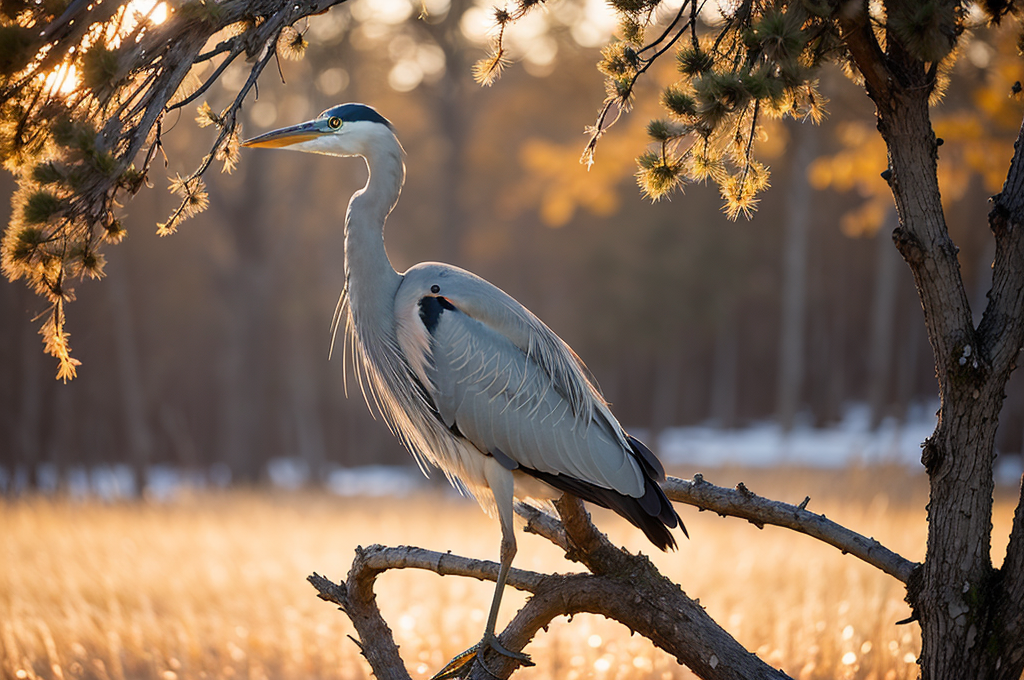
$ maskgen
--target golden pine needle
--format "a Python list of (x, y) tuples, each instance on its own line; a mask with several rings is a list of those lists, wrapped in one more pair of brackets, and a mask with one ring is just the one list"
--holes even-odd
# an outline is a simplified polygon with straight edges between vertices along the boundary
[(484, 86), (490, 86), (499, 78), (504, 67), (508, 64), (508, 60), (504, 58), (505, 51), (503, 47), (499, 47), (492, 53), (486, 57), (476, 62), (472, 68), (472, 74), (475, 82)]

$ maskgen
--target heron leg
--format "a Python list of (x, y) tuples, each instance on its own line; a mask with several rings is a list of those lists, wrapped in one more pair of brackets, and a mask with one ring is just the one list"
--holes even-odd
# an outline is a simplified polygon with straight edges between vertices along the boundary
[[(485, 646), (504, 656), (514, 659), (525, 665), (533, 665), (528, 655), (507, 650), (496, 638), (495, 631), (498, 613), (508, 574), (517, 549), (515, 530), (513, 505), (514, 501), (514, 478), (511, 471), (502, 465), (497, 459), (492, 457), (487, 459), (484, 473), (495, 500), (502, 532), (499, 572), (483, 637), (479, 646), (482, 651)], [(485, 670), (494, 675), (483, 663), (483, 654), (478, 657)]]
[(513, 501), (513, 479), (510, 472), (499, 466), (484, 469), (488, 482), (495, 498), (502, 530), (499, 571), (495, 589), (483, 637), (478, 644), (453, 658), (430, 680), (448, 680), (452, 678), (463, 678), (467, 676), (475, 659), (486, 672), (494, 677), (500, 677), (488, 667), (484, 660), (484, 653), (488, 648), (501, 655), (515, 660), (526, 667), (534, 665), (528, 654), (510, 651), (500, 643), (495, 634), (498, 613), (502, 596), (513, 559), (517, 551), (512, 505)]
[[(486, 645), (501, 655), (515, 659), (526, 665), (533, 665), (529, 655), (511, 651), (501, 645), (495, 634), (496, 622), (501, 600), (506, 583), (511, 564), (517, 551), (517, 546), (513, 526), (506, 526), (506, 522), (502, 520), (502, 537), (500, 555), (499, 572), (485, 631), (480, 645)], [(483, 666), (482, 655), (480, 661)]]

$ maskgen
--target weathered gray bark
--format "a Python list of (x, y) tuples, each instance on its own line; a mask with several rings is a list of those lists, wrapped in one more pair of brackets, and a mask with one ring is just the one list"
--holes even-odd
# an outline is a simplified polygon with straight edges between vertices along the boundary
[[(686, 596), (675, 584), (661, 576), (646, 557), (634, 556), (612, 545), (592, 524), (579, 499), (567, 496), (556, 503), (568, 538), (567, 558), (584, 563), (591, 574), (546, 575), (512, 569), (507, 584), (534, 594), (499, 637), (503, 645), (514, 651), (521, 650), (532, 637), (555, 617), (580, 613), (597, 613), (618, 621), (650, 640), (704, 678), (735, 680), (765, 678), (783, 679), (789, 677), (764, 663), (740, 645), (711, 619), (699, 604)], [(375, 576), (390, 568), (425, 568), (441, 574), (456, 574), (495, 581), (498, 565), (414, 548), (373, 546), (358, 551), (346, 583), (336, 585), (315, 574), (309, 578), (322, 598), (338, 604), (351, 619), (359, 635), (362, 652), (379, 680), (404, 679), (409, 678), (387, 625), (376, 606), (372, 589)], [(493, 675), (476, 663), (469, 672), (470, 679), (508, 678), (518, 665), (514, 660), (488, 655), (487, 663)]]

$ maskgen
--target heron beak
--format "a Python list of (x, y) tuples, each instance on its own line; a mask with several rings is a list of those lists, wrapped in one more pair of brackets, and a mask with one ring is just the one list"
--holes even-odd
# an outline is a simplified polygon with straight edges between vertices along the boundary
[(324, 133), (317, 129), (316, 121), (309, 121), (300, 124), (268, 132), (242, 142), (242, 146), (248, 147), (283, 148), (321, 137)]

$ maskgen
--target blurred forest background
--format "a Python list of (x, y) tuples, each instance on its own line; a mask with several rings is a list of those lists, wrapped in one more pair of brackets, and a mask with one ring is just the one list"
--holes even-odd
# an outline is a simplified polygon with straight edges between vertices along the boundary
[[(652, 443), (665, 428), (701, 422), (730, 428), (765, 419), (826, 426), (839, 420), (850, 403), (868, 404), (874, 425), (936, 400), (932, 361), (913, 281), (889, 238), (896, 219), (884, 179), (885, 154), (864, 92), (834, 70), (820, 88), (831, 99), (824, 125), (774, 123), (761, 158), (772, 168), (772, 185), (752, 220), (728, 221), (715, 187), (695, 186), (655, 205), (640, 197), (633, 159), (646, 145), (645, 123), (658, 115), (657, 94), (674, 73), (669, 59), (652, 75), (634, 109), (603, 139), (590, 172), (577, 161), (605, 92), (595, 64), (616, 23), (602, 0), (560, 0), (516, 25), (507, 38), (515, 62), (493, 88), (474, 84), (469, 66), (483, 54), (493, 24), (490, 0), (353, 0), (309, 22), (305, 58), (281, 63), (283, 83), (269, 69), (245, 111), (244, 136), (308, 119), (344, 100), (370, 103), (393, 122), (408, 154), (405, 192), (385, 231), (390, 257), (399, 271), (420, 261), (438, 260), (468, 268), (500, 286), (538, 314), (586, 360), (625, 427), (646, 430)], [(41, 462), (60, 476), (75, 466), (125, 463), (141, 477), (150, 465), (165, 464), (242, 481), (259, 481), (272, 458), (300, 458), (315, 475), (329, 466), (411, 461), (381, 422), (374, 423), (356, 386), (344, 392), (340, 351), (328, 362), (331, 316), (343, 283), (343, 217), (348, 198), (365, 180), (365, 167), (356, 161), (245, 149), (233, 174), (207, 174), (211, 207), (164, 239), (154, 232), (177, 203), (160, 175), (126, 207), (128, 239), (109, 249), (106, 280), (82, 284), (67, 314), (75, 356), (83, 362), (77, 380), (60, 384), (31, 321), (45, 306), (20, 283), (0, 282), (0, 470), (7, 491), (36, 484)], [(1013, 37), (979, 28), (936, 115), (943, 196), (969, 294), (980, 304), (988, 289), (993, 240), (982, 217), (1007, 168), (1022, 109), (1007, 85), (1022, 77)], [(190, 109), (170, 115), (163, 125), (169, 176), (192, 170), (216, 133), (197, 127)], [(1020, 454), (1024, 432), (1024, 380), (1018, 374), (1011, 383), (996, 446), (1004, 454)], [(206, 98), (218, 110), (248, 73), (241, 63), (228, 69)], [(5, 175), (0, 186), (9, 195), (14, 183)]]

